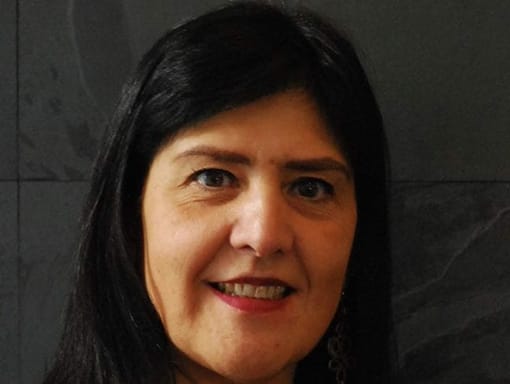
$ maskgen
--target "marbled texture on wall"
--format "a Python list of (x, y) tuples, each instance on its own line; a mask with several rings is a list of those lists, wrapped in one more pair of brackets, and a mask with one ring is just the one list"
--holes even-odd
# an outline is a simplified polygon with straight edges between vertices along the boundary
[(124, 81), (131, 66), (128, 43), (124, 28), (120, 2), (106, 2), (94, 3), (95, 14), (90, 14), (91, 2), (60, 0), (49, 2), (38, 2), (20, 1), (19, 37), (20, 138), (20, 174), (23, 179), (48, 180), (87, 180), (107, 119), (117, 100), (120, 84)]
[[(510, 2), (504, 0), (482, 1), (428, 0), (424, 2), (294, 0), (287, 3), (303, 4), (322, 13), (347, 32), (358, 47), (379, 99), (388, 132), (393, 174), (391, 208), (393, 256), (393, 289), (394, 323), (400, 373), (403, 383), (510, 383), (510, 242), (510, 70)], [(225, 2), (221, 1), (113, 0), (98, 2), (83, 0), (28, 1), (12, 0), (0, 2), (0, 51), (1, 59), (0, 84), (0, 208), (2, 215), (0, 246), (0, 382), (27, 384), (39, 382), (58, 341), (76, 245), (80, 209), (88, 184), (91, 166), (106, 125), (118, 99), (121, 86), (141, 56), (159, 35), (179, 22)]]
[(392, 218), (394, 293), (394, 323), (397, 337), (399, 364), (406, 383), (501, 383), (510, 381), (510, 249), (510, 183), (396, 183), (393, 188), (392, 205)]

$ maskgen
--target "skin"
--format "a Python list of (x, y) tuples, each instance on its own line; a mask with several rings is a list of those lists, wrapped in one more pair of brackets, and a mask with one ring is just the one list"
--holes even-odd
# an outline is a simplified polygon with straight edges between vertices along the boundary
[[(152, 163), (146, 183), (142, 203), (145, 250), (144, 264), (146, 284), (151, 299), (163, 322), (169, 337), (178, 351), (177, 383), (291, 383), (296, 365), (313, 348), (325, 331), (335, 313), (340, 297), (357, 221), (354, 181), (346, 158), (331, 138), (314, 102), (304, 91), (292, 90), (265, 98), (233, 110), (221, 113), (201, 123), (183, 130), (160, 150)], [(281, 301), (282, 305), (271, 311), (248, 311), (232, 307), (219, 298), (209, 283), (231, 280), (240, 276), (278, 278), (293, 288), (293, 293)]]

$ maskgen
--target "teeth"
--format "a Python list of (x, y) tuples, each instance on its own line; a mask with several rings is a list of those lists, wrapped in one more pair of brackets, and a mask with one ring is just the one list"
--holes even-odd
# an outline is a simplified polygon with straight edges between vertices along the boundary
[(235, 296), (252, 298), (270, 300), (275, 300), (283, 298), (286, 288), (283, 286), (258, 286), (250, 284), (232, 283), (217, 283), (217, 288), (222, 292), (229, 295)]
[(248, 297), (252, 297), (253, 296), (256, 289), (255, 286), (248, 284), (244, 284), (242, 292), (242, 296)]

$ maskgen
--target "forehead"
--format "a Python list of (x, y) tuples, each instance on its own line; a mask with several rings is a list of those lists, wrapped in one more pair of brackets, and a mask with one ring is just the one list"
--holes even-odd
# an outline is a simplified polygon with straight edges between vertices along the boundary
[(284, 156), (294, 156), (297, 151), (303, 151), (302, 155), (344, 157), (327, 126), (314, 100), (303, 90), (291, 90), (266, 97), (240, 107), (219, 113), (205, 120), (181, 130), (168, 144), (172, 151), (185, 151), (194, 145), (205, 144), (219, 145), (227, 149), (257, 152), (263, 151)]

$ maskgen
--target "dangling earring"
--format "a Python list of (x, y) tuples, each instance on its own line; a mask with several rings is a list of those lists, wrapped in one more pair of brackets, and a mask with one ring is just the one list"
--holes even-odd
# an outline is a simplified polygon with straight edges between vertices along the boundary
[(331, 357), (328, 365), (329, 369), (335, 373), (337, 384), (345, 384), (347, 367), (347, 344), (346, 325), (345, 306), (340, 303), (341, 307), (334, 333), (328, 340), (328, 351)]

